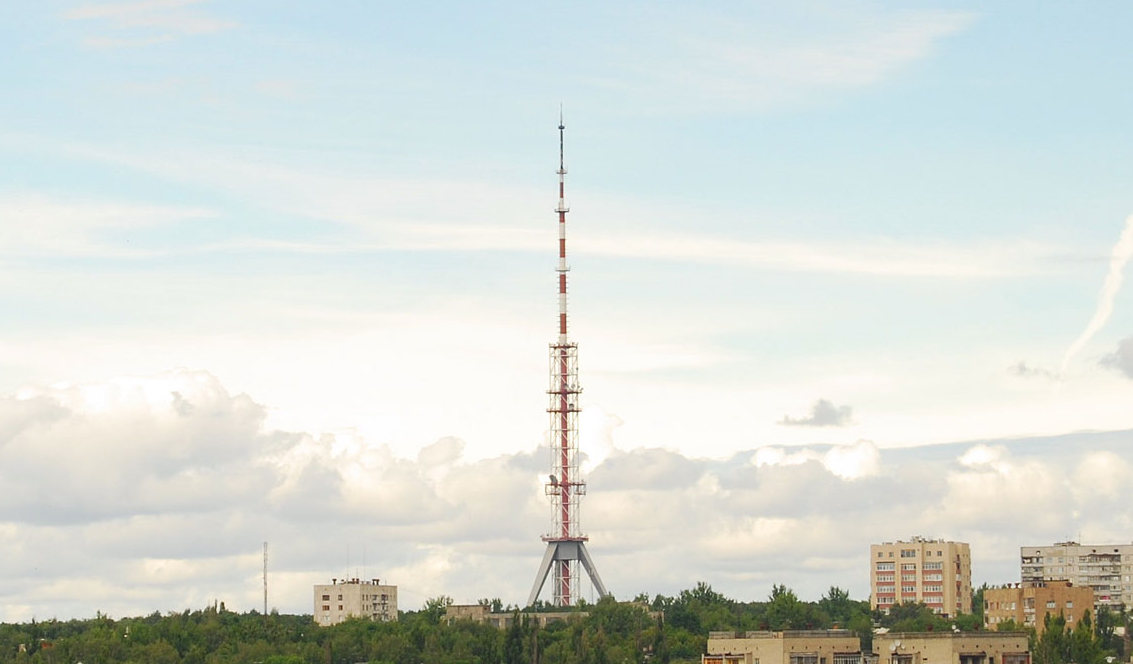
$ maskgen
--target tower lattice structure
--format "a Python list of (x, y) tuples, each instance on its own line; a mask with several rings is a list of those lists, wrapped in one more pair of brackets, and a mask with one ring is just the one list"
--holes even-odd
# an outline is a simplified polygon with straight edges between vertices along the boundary
[(586, 483), (579, 470), (578, 427), (581, 388), (578, 381), (577, 344), (571, 341), (568, 334), (567, 299), (566, 216), (569, 211), (565, 201), (565, 176), (567, 172), (563, 160), (564, 125), (560, 117), (559, 132), (560, 143), (559, 190), (558, 206), (555, 211), (558, 217), (558, 335), (556, 341), (549, 345), (549, 443), (551, 458), (551, 473), (544, 492), (552, 499), (553, 525), (551, 533), (542, 537), (547, 546), (528, 600), (528, 606), (536, 601), (548, 577), (552, 575), (553, 605), (570, 606), (579, 598), (579, 565), (587, 573), (596, 591), (603, 596), (608, 595), (586, 546), (587, 538), (580, 529), (580, 498), (586, 494)]

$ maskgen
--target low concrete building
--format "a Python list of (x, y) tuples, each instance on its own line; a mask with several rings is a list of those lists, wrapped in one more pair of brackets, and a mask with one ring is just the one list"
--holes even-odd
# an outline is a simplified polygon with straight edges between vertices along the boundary
[(1031, 659), (1028, 647), (1028, 635), (1022, 632), (940, 632), (892, 633), (874, 635), (873, 648), (879, 664), (1030, 664)]
[(355, 579), (332, 579), (332, 584), (315, 585), (313, 590), (314, 598), (314, 619), (321, 627), (340, 623), (351, 617), (365, 618), (377, 621), (394, 621), (398, 620), (397, 595), (397, 585), (381, 585), (378, 579), (366, 580)]
[[(449, 624), (465, 620), (477, 623), (488, 624), (501, 629), (505, 629), (511, 626), (517, 614), (513, 611), (492, 612), (487, 605), (475, 604), (477, 605), (448, 605), (443, 620)], [(518, 612), (521, 620), (525, 619), (541, 628), (555, 622), (565, 622), (585, 619), (590, 613), (582, 611), (558, 611), (554, 612)]]
[(1081, 618), (1084, 612), (1093, 608), (1094, 590), (1088, 586), (1074, 586), (1069, 580), (1056, 581), (1042, 581), (1011, 584), (998, 588), (989, 588), (984, 591), (984, 622), (987, 629), (995, 630), (999, 624), (1010, 621), (1020, 626), (1033, 627), (1040, 636), (1044, 632), (1046, 615), (1062, 615), (1066, 620), (1067, 626), (1073, 628)]
[(764, 631), (734, 632), (711, 632), (707, 644), (707, 654), (702, 657), (702, 664), (862, 664), (860, 639), (848, 630), (794, 630), (779, 632)]

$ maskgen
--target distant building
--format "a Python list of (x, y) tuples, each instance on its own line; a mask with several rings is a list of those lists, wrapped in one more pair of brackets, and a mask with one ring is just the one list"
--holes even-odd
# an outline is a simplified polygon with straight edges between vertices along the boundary
[[(443, 619), (448, 624), (461, 621), (469, 621), (493, 626), (499, 629), (506, 629), (512, 625), (517, 614), (515, 611), (508, 611), (492, 612), (488, 606), (480, 604), (472, 605), (454, 605), (447, 606)], [(568, 622), (574, 620), (582, 620), (590, 615), (587, 611), (565, 611), (541, 612), (518, 612), (520, 619), (526, 619), (541, 628), (555, 622)]]
[(378, 579), (366, 580), (352, 579), (332, 579), (332, 585), (314, 585), (314, 619), (321, 626), (334, 625), (353, 617), (365, 618), (376, 621), (394, 621), (398, 620), (397, 595), (397, 585), (381, 585)]
[(1021, 564), (1021, 582), (1026, 583), (1035, 583), (1059, 580), (1066, 580), (1079, 587), (1090, 587), (1093, 591), (1093, 605), (1095, 609), (1102, 606), (1113, 607), (1120, 605), (1133, 608), (1133, 544), (1113, 545), (1084, 545), (1071, 541), (1045, 546), (1024, 546), (1020, 548)]
[(879, 664), (1030, 664), (1031, 658), (1028, 648), (1028, 635), (1024, 632), (934, 632), (876, 634), (873, 639), (873, 650)]
[(910, 602), (924, 603), (937, 614), (948, 616), (972, 612), (971, 561), (970, 549), (968, 543), (914, 537), (909, 540), (870, 545), (870, 560), (871, 608), (886, 611), (895, 604)]
[(860, 640), (852, 631), (840, 630), (799, 630), (778, 632), (764, 631), (734, 632), (710, 632), (707, 644), (707, 654), (702, 656), (702, 664), (862, 664)]
[(1009, 585), (1001, 588), (989, 588), (984, 590), (984, 622), (987, 629), (996, 630), (998, 625), (1010, 620), (1021, 627), (1025, 626), (1034, 628), (1039, 635), (1043, 634), (1046, 615), (1062, 615), (1066, 620), (1067, 626), (1073, 628), (1086, 610), (1092, 609), (1094, 593), (1090, 587), (1078, 587), (1067, 581), (1041, 581)]

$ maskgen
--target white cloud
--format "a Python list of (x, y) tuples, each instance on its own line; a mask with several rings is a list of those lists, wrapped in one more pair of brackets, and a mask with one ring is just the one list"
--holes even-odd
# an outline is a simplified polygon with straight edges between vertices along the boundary
[(201, 4), (203, 0), (143, 0), (136, 2), (84, 4), (63, 12), (62, 17), (67, 20), (80, 21), (89, 21), (108, 32), (87, 37), (83, 42), (89, 46), (99, 48), (135, 47), (172, 41), (181, 37), (214, 33), (237, 27), (235, 22), (215, 17), (190, 6)]
[(807, 448), (791, 448), (792, 452), (780, 447), (760, 447), (751, 458), (751, 462), (756, 468), (782, 466), (796, 466), (813, 461), (818, 463), (833, 475), (845, 480), (850, 480), (875, 475), (879, 469), (880, 454), (876, 445), (869, 441), (859, 441), (851, 445), (832, 445), (825, 452)]
[[(541, 490), (547, 448), (477, 460), (466, 459), (460, 439), (443, 438), (407, 458), (354, 434), (333, 436), (265, 429), (262, 407), (248, 396), (231, 394), (214, 376), (194, 370), (88, 384), (30, 388), (0, 401), (0, 480), (6, 488), (0, 506), (0, 619), (144, 614), (223, 601), (234, 610), (260, 607), (261, 542), (270, 541), (271, 605), (290, 612), (309, 612), (311, 585), (347, 575), (375, 576), (399, 585), (404, 608), (417, 608), (429, 597), (445, 593), (465, 602), (492, 595), (516, 602), (525, 597), (544, 545), (538, 537), (550, 524), (549, 503)], [(673, 593), (703, 579), (740, 600), (764, 596), (772, 583), (784, 583), (812, 599), (834, 583), (865, 597), (861, 559), (869, 544), (920, 531), (972, 542), (978, 581), (1002, 582), (1017, 575), (1017, 546), (1051, 540), (1082, 528), (1108, 537), (1133, 521), (1133, 512), (1122, 498), (1133, 436), (1123, 432), (1048, 444), (1034, 440), (879, 452), (871, 443), (797, 450), (766, 447), (726, 459), (693, 458), (661, 449), (615, 450), (593, 470), (582, 516), (601, 575), (616, 594)], [(1107, 523), (1078, 517), (1102, 508)]]
[[(173, 181), (189, 183), (239, 197), (266, 210), (318, 220), (327, 224), (317, 238), (286, 240), (271, 237), (233, 238), (191, 251), (354, 254), (390, 251), (473, 251), (496, 250), (546, 253), (554, 226), (532, 227), (531, 210), (546, 209), (546, 189), (505, 186), (487, 181), (451, 179), (411, 179), (343, 168), (333, 164), (292, 167), (280, 164), (276, 156), (188, 150), (150, 155), (74, 143), (57, 148), (67, 155), (141, 170)], [(883, 237), (833, 242), (741, 238), (685, 232), (697, 217), (735, 214), (731, 211), (677, 206), (634, 199), (594, 196), (588, 204), (586, 233), (571, 234), (570, 255), (582, 254), (746, 267), (757, 270), (806, 273), (859, 274), (886, 277), (935, 277), (981, 279), (1048, 273), (1066, 247), (1026, 241), (980, 241), (973, 243), (904, 241)], [(616, 231), (601, 221), (617, 218)], [(697, 356), (677, 360), (695, 363)]]
[(0, 226), (0, 254), (25, 257), (29, 255), (72, 256), (94, 255), (123, 257), (149, 255), (148, 251), (130, 246), (125, 235), (132, 231), (216, 217), (214, 211), (200, 207), (183, 207), (141, 204), (131, 202), (60, 199), (39, 194), (0, 194), (0, 217), (5, 221)]
[[(639, 58), (622, 57), (623, 65), (594, 83), (620, 94), (631, 94), (646, 108), (710, 113), (747, 111), (792, 105), (828, 92), (874, 85), (928, 55), (941, 40), (968, 27), (974, 16), (956, 12), (903, 12), (887, 15), (829, 11), (801, 12), (790, 20), (765, 20), (760, 17), (713, 16), (706, 11), (666, 17), (666, 23), (652, 28), (650, 43), (650, 56), (643, 65)], [(666, 48), (657, 48), (653, 33), (661, 31)], [(642, 104), (641, 100), (664, 100), (664, 104)], [(802, 25), (792, 31), (791, 23)]]

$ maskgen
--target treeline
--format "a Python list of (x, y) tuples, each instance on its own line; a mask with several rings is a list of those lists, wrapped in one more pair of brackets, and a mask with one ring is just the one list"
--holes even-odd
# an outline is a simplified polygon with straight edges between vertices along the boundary
[[(89, 620), (47, 621), (0, 625), (0, 664), (290, 664), (585, 664), (664, 664), (700, 661), (710, 631), (731, 631), (847, 628), (858, 634), (868, 652), (874, 628), (885, 627), (895, 631), (979, 629), (983, 619), (976, 615), (943, 620), (922, 605), (900, 605), (886, 615), (871, 613), (867, 602), (850, 599), (846, 591), (833, 586), (818, 602), (800, 601), (792, 590), (776, 584), (766, 601), (742, 602), (727, 598), (703, 583), (674, 596), (639, 596), (631, 603), (618, 603), (609, 598), (579, 607), (580, 617), (539, 627), (533, 617), (515, 611), (512, 625), (505, 630), (464, 620), (448, 624), (444, 618), (448, 598), (433, 598), (420, 610), (401, 613), (399, 622), (387, 623), (353, 620), (326, 629), (316, 625), (310, 616), (230, 612), (220, 607), (115, 620), (101, 614)], [(1036, 642), (1035, 664), (1104, 664), (1104, 656), (1117, 653), (1088, 626), (1066, 636), (1073, 650), (1062, 641)], [(1084, 648), (1084, 633), (1095, 634), (1096, 647)], [(492, 608), (501, 608), (499, 600), (482, 600)]]

